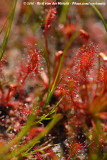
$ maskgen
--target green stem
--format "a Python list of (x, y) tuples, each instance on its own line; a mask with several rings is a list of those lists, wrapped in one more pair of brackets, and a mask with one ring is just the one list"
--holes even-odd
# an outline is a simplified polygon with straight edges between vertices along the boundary
[(52, 109), (49, 113), (41, 117), (39, 121), (33, 123), (32, 126), (34, 126), (38, 124), (44, 120), (51, 115), (56, 112), (56, 109), (59, 104), (60, 104), (64, 97), (64, 95)]
[(15, 144), (17, 144), (14, 150), (14, 152), (15, 152), (18, 146), (18, 145), (20, 142), (23, 136), (25, 136), (28, 132), (32, 126), (39, 124), (39, 123), (50, 115), (54, 113), (54, 111), (61, 101), (63, 100), (64, 96), (58, 101), (58, 102), (52, 110), (45, 116), (41, 117), (40, 121), (39, 121), (35, 123), (33, 123), (36, 118), (35, 114), (33, 112), (35, 111), (35, 107), (33, 105), (33, 108), (31, 112), (25, 125), (26, 126), (23, 126), (21, 130), (17, 136), (12, 140), (10, 141), (8, 145), (7, 144), (1, 152), (0, 156), (5, 158), (5, 154), (9, 151), (10, 147), (11, 147)]
[(73, 42), (78, 36), (78, 32), (75, 32), (70, 39), (64, 50), (63, 54), (61, 58), (58, 70), (53, 84), (52, 87), (52, 88), (45, 102), (45, 105), (48, 104), (53, 94), (55, 86), (57, 82), (57, 80), (59, 76), (63, 62), (66, 54), (69, 48)]
[(103, 17), (97, 8), (93, 5), (91, 5), (92, 7), (98, 15), (102, 21), (104, 25), (106, 31), (107, 33), (107, 25)]
[(7, 17), (0, 31), (0, 35), (1, 34), (9, 18), (11, 14), (11, 12), (10, 12)]
[[(66, 20), (66, 16), (68, 13), (70, 6), (71, 5), (63, 5), (62, 8), (60, 16), (60, 22), (64, 24), (65, 24)], [(67, 0), (67, 2), (72, 3), (72, 0)], [(65, 2), (66, 2), (66, 1), (65, 0)]]
[(25, 151), (29, 148), (33, 146), (33, 144), (41, 140), (44, 136), (48, 134), (51, 129), (62, 119), (62, 115), (61, 114), (57, 114), (54, 118), (48, 125), (43, 132), (42, 132), (28, 143), (23, 146), (16, 151), (9, 154), (9, 156), (8, 154), (6, 158), (9, 159), (13, 157), (15, 157), (19, 155)]
[(23, 126), (21, 130), (18, 134), (19, 135), (15, 136), (15, 138), (10, 141), (0, 152), (0, 157), (4, 157), (5, 159), (5, 155), (9, 150), (12, 146), (16, 144), (16, 146), (14, 150), (16, 150), (16, 149), (22, 138), (22, 137), (26, 135), (32, 126), (32, 124), (36, 118), (35, 114), (34, 113), (35, 108), (33, 105), (33, 108), (31, 112), (25, 125), (26, 126)]
[(11, 12), (9, 23), (5, 34), (3, 42), (1, 47), (0, 54), (0, 62), (1, 60), (3, 55), (6, 47), (9, 35), (12, 23), (13, 19), (16, 6), (17, 0), (15, 0), (15, 2), (12, 13)]

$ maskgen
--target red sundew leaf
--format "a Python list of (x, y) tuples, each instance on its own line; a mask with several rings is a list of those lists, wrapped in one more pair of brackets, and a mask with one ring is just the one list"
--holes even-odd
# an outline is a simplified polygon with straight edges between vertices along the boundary
[(16, 121), (13, 127), (15, 131), (19, 132), (21, 127), (21, 125), (19, 121)]
[(74, 66), (72, 67), (72, 71), (75, 76), (78, 77), (79, 82), (85, 83), (83, 82), (85, 81), (87, 74), (89, 77), (89, 71), (92, 71), (97, 62), (96, 63), (98, 53), (97, 48), (93, 45), (95, 44), (90, 43), (92, 44), (90, 44), (85, 48), (83, 50), (79, 50), (81, 51), (77, 54), (77, 60), (75, 56), (75, 59)]
[(1, 73), (3, 68), (4, 62), (5, 64), (5, 59), (3, 57), (0, 62), (0, 75)]
[(103, 82), (105, 86), (106, 89), (107, 85), (107, 67), (105, 66), (104, 66), (100, 69), (99, 74), (99, 82)]
[(44, 131), (44, 127), (33, 127), (30, 131), (30, 132), (27, 138), (27, 141), (32, 139), (33, 138), (41, 132)]
[(47, 150), (48, 154), (49, 152), (49, 157), (53, 159), (51, 160), (58, 160), (58, 158), (55, 154), (51, 148), (50, 148), (48, 149)]
[(59, 60), (63, 54), (63, 51), (59, 51), (55, 53), (55, 63), (57, 59), (58, 63), (59, 61)]
[(60, 96), (65, 96), (62, 102), (61, 103), (63, 106), (65, 110), (69, 110), (71, 107), (72, 102), (75, 103), (75, 99), (79, 89), (78, 82), (76, 79), (76, 77), (72, 75), (69, 71), (67, 71), (62, 78), (62, 80), (57, 88), (55, 92), (55, 96), (59, 97)]
[(16, 110), (22, 112), (26, 113), (30, 113), (31, 110), (29, 106), (29, 109), (24, 108), (26, 107), (26, 106), (22, 104), (19, 104), (19, 100), (18, 102), (12, 101), (9, 102), (4, 104), (7, 106), (14, 109), (18, 109)]
[(34, 46), (36, 42), (36, 40), (35, 36), (28, 36), (30, 37), (26, 37), (24, 40), (24, 46), (29, 46), (27, 45), (31, 46)]
[(89, 39), (89, 35), (88, 32), (84, 31), (86, 30), (80, 29), (79, 31), (81, 36), (87, 40)]
[(30, 58), (29, 56), (30, 60), (28, 68), (29, 70), (29, 72), (35, 71), (33, 72), (38, 73), (40, 62), (40, 57), (39, 53), (37, 49), (30, 49), (29, 52)]
[(83, 52), (80, 57), (79, 62), (80, 62), (79, 66), (80, 68), (80, 72), (87, 72), (92, 66), (94, 59), (94, 52), (92, 51), (93, 52), (85, 51), (87, 52)]
[(44, 160), (40, 155), (38, 151), (35, 151), (35, 152), (37, 156), (38, 160)]
[(107, 55), (104, 53), (102, 52), (99, 54), (102, 59), (107, 62)]
[(23, 62), (21, 62), (19, 68), (18, 67), (17, 81), (21, 83), (23, 86), (28, 76), (33, 73), (37, 75), (38, 74), (39, 74), (41, 66), (41, 58), (40, 53), (36, 48), (34, 49), (35, 48), (31, 48), (29, 49), (29, 53), (28, 57), (23, 59)]
[(104, 148), (106, 144), (105, 145), (105, 141), (103, 137), (101, 136), (99, 140), (100, 143), (102, 148)]
[(73, 143), (69, 146), (70, 150), (70, 154), (68, 158), (67, 159), (67, 160), (71, 160), (70, 159), (72, 156), (74, 154), (79, 150), (81, 149), (81, 144), (76, 142)]
[(61, 58), (63, 54), (63, 51), (59, 51), (55, 53), (54, 65), (53, 78), (53, 83), (54, 81), (56, 76), (59, 66)]
[(68, 70), (67, 71), (64, 75), (60, 84), (58, 87), (58, 88), (62, 88), (64, 94), (64, 90), (66, 94), (67, 92), (68, 94), (69, 95), (73, 95), (73, 96), (77, 93), (78, 87), (78, 82), (75, 76)]
[(91, 59), (90, 60), (91, 56), (94, 56), (90, 54), (91, 53), (85, 52), (83, 53), (82, 53), (80, 61), (80, 68), (82, 71), (85, 67), (87, 69), (91, 62), (90, 63)]
[(107, 132), (107, 124), (103, 126), (103, 131), (106, 132)]
[[(84, 83), (87, 77), (87, 82), (89, 82), (94, 76), (94, 80), (96, 76), (97, 78), (97, 69), (95, 69), (97, 65), (98, 51), (97, 47), (92, 43), (89, 43), (87, 46), (79, 50), (79, 51), (73, 59), (72, 58), (70, 63), (69, 61), (68, 67), (71, 73), (75, 78), (76, 76), (76, 81), (78, 82), (79, 86), (83, 84), (84, 84)], [(93, 71), (96, 70), (96, 72)]]
[(36, 151), (37, 149), (38, 148), (34, 147), (34, 150), (37, 156), (38, 160), (44, 160), (41, 156), (39, 152), (40, 151)]
[(69, 24), (66, 25), (59, 30), (64, 34), (66, 38), (70, 38), (73, 33), (77, 30), (77, 26), (73, 24), (67, 25)]
[(17, 84), (14, 83), (10, 85), (8, 90), (7, 93), (6, 97), (5, 98), (7, 103), (11, 98), (12, 97), (13, 97), (17, 91)]
[(95, 115), (102, 119), (107, 120), (107, 112), (102, 112)]
[(28, 61), (27, 63), (26, 59), (23, 60), (26, 61), (27, 64), (21, 62), (18, 68), (17, 75), (16, 79), (18, 83), (19, 82), (21, 84), (23, 84), (28, 75), (28, 67), (27, 69)]
[(107, 85), (107, 69), (105, 69), (104, 72), (104, 84)]
[(52, 21), (55, 20), (57, 12), (55, 7), (51, 7), (45, 20), (45, 31), (46, 33), (51, 26)]

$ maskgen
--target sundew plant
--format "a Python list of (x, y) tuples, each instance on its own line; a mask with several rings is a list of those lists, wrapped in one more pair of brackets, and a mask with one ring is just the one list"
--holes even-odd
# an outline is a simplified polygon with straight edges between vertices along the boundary
[[(73, 5), (71, 0), (66, 1), (38, 0), (40, 1), (20, 0), (6, 1), (2, 0), (0, 3), (0, 160), (107, 160), (107, 24), (106, 26), (107, 18), (106, 10), (107, 5), (97, 5)], [(80, 0), (80, 3), (87, 3), (87, 0)]]

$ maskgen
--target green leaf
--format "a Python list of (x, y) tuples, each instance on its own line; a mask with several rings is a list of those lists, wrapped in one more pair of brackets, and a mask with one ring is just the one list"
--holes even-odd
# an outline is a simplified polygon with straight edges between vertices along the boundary
[(102, 21), (106, 30), (107, 33), (107, 25), (103, 17), (97, 8), (93, 5), (91, 5), (92, 7), (98, 15)]
[(7, 155), (7, 157), (5, 158), (9, 159), (13, 157), (15, 157), (19, 155), (25, 151), (29, 149), (28, 148), (32, 147), (32, 145), (33, 147), (35, 143), (39, 141), (47, 134), (48, 134), (51, 129), (63, 118), (61, 114), (57, 114), (47, 126), (43, 132), (42, 132), (34, 138), (29, 142), (20, 148), (19, 148), (11, 153)]
[(9, 19), (11, 13), (10, 12), (6, 19), (0, 31), (0, 35), (1, 34), (6, 24), (8, 19)]
[(12, 10), (12, 12), (10, 16), (9, 21), (6, 32), (4, 38), (1, 48), (0, 53), (0, 60), (1, 60), (5, 50), (7, 43), (10, 31), (13, 19), (16, 6), (17, 0), (15, 0), (15, 2), (14, 6)]
[[(60, 22), (64, 24), (65, 24), (66, 20), (66, 16), (68, 13), (70, 6), (71, 5), (63, 5), (62, 8), (60, 16)], [(68, 0), (67, 2), (71, 3), (72, 1), (73, 0)], [(65, 2), (66, 2), (67, 1), (65, 1)]]
[(71, 37), (67, 44), (65, 48), (62, 56), (61, 59), (57, 73), (53, 84), (52, 87), (52, 88), (45, 102), (45, 105), (48, 104), (55, 90), (55, 87), (60, 73), (64, 59), (67, 52), (74, 40), (78, 37), (79, 33), (76, 31)]

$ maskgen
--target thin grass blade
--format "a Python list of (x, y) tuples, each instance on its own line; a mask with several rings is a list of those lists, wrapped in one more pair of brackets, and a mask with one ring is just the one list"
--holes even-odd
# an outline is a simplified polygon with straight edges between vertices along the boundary
[(94, 10), (100, 18), (104, 25), (106, 31), (107, 33), (107, 25), (103, 17), (98, 9), (93, 5), (91, 5)]
[(5, 50), (7, 43), (10, 31), (13, 19), (16, 6), (17, 0), (15, 0), (15, 2), (12, 12), (10, 16), (9, 22), (7, 28), (4, 38), (0, 51), (0, 60), (1, 60)]

